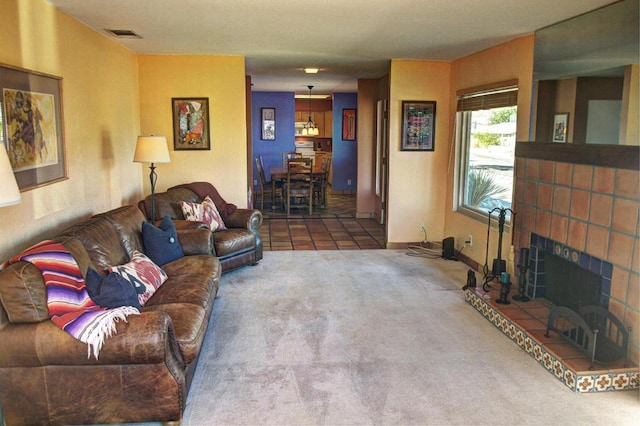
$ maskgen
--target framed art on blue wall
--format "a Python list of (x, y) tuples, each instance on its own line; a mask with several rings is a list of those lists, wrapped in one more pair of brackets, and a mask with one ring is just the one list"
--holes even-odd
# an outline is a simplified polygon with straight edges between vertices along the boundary
[(342, 139), (348, 141), (355, 141), (356, 139), (357, 124), (356, 119), (356, 109), (343, 109), (342, 126)]
[(402, 101), (402, 128), (401, 151), (434, 151), (435, 137), (436, 101)]
[(261, 140), (275, 140), (276, 129), (275, 108), (261, 108)]

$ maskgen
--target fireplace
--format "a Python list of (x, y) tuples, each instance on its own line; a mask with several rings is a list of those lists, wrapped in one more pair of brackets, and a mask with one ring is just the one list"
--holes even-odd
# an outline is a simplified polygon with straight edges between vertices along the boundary
[(555, 305), (565, 306), (575, 311), (579, 310), (580, 306), (597, 305), (607, 309), (609, 304), (613, 266), (611, 263), (572, 248), (551, 239), (532, 233), (530, 247), (529, 276), (526, 294), (530, 297), (547, 299)]

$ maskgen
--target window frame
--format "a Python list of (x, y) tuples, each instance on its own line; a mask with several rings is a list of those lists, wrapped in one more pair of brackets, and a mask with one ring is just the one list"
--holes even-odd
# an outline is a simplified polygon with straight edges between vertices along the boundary
[[(518, 80), (510, 80), (461, 90), (457, 92), (458, 101), (455, 118), (455, 165), (453, 207), (453, 211), (485, 223), (489, 217), (492, 225), (498, 224), (498, 215), (492, 214), (488, 211), (475, 208), (465, 204), (465, 195), (470, 154), (471, 112), (481, 110), (512, 106), (517, 108)], [(510, 227), (513, 218), (510, 214), (505, 221), (505, 226)], [(512, 206), (513, 204), (513, 192), (515, 188), (515, 180), (512, 180), (511, 186), (512, 192)], [(507, 96), (494, 96), (501, 93)], [(515, 156), (514, 158), (514, 174), (515, 172)]]

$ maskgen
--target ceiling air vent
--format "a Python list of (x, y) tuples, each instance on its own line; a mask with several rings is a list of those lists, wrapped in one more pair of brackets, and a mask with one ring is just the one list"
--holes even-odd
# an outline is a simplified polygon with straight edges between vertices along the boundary
[(112, 29), (105, 29), (105, 30), (116, 37), (121, 38), (143, 38), (132, 30)]

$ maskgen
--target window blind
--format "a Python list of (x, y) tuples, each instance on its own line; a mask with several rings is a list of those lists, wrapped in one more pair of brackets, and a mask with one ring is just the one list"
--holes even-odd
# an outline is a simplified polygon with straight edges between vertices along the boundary
[(458, 91), (457, 95), (458, 99), (457, 106), (457, 111), (472, 111), (489, 109), (502, 107), (517, 106), (517, 96), (518, 92), (517, 81), (510, 81), (497, 84), (475, 88), (466, 89)]

